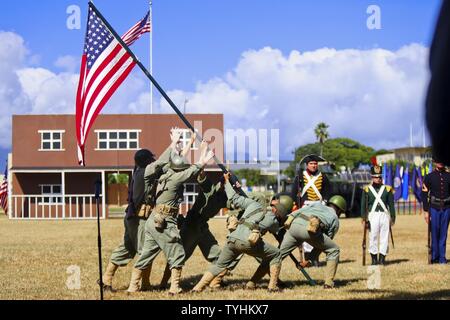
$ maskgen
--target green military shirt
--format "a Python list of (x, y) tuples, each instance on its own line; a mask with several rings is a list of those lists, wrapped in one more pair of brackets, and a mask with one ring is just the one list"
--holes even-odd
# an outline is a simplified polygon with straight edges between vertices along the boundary
[(145, 189), (145, 194), (149, 193), (149, 189), (154, 180), (158, 178), (161, 174), (161, 170), (166, 164), (170, 162), (170, 160), (172, 149), (173, 148), (169, 147), (161, 155), (157, 160), (146, 166), (144, 173)]
[(227, 199), (225, 192), (221, 187), (221, 182), (214, 184), (206, 177), (202, 179), (199, 177), (197, 180), (202, 192), (200, 192), (189, 214), (196, 215), (200, 218), (205, 222), (217, 215), (217, 214), (222, 208), (226, 207)]
[(316, 216), (320, 220), (323, 225), (322, 232), (332, 239), (339, 230), (339, 219), (334, 209), (320, 203), (311, 203), (313, 204), (304, 207), (295, 211), (290, 214), (294, 217), (292, 224), (300, 224), (304, 226), (308, 225), (308, 221), (302, 218), (299, 214), (302, 214), (307, 217)]
[[(376, 198), (374, 194), (370, 190), (369, 185), (363, 188), (361, 203), (361, 216), (364, 220), (368, 218), (368, 214), (371, 210)], [(395, 222), (396, 215), (394, 201), (394, 190), (391, 186), (384, 185), (385, 188), (381, 196), (381, 200), (389, 211), (392, 221)], [(377, 193), (378, 193), (380, 189), (383, 185), (378, 185), (378, 186), (371, 184)], [(383, 208), (379, 203), (374, 211), (379, 211), (384, 212)]]
[[(256, 201), (238, 194), (228, 181), (225, 185), (225, 189), (228, 199), (231, 200), (232, 204), (244, 210), (242, 217), (248, 224), (258, 223), (260, 232), (263, 234), (268, 231), (274, 234), (276, 234), (280, 228), (279, 223), (271, 209), (264, 208)], [(247, 241), (252, 231), (249, 227), (243, 224), (239, 224), (235, 231), (231, 232), (228, 236), (228, 238), (244, 241)], [(258, 208), (260, 212), (253, 214)]]
[(184, 170), (179, 172), (175, 172), (175, 171), (169, 168), (168, 171), (159, 178), (156, 194), (157, 194), (156, 204), (163, 204), (168, 205), (174, 207), (178, 207), (183, 200), (183, 190), (184, 192), (183, 184), (197, 174), (198, 174), (201, 169), (201, 165), (195, 164)]

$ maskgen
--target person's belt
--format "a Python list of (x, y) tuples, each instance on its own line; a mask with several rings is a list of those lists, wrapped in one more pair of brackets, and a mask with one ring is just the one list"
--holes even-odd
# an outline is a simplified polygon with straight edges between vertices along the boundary
[(304, 220), (305, 220), (309, 222), (310, 219), (311, 218), (301, 213), (298, 215), (298, 216)]
[(450, 205), (450, 197), (442, 199), (443, 198), (439, 198), (432, 196), (431, 195), (430, 200), (431, 204), (434, 205), (438, 206), (445, 205)]
[(178, 207), (174, 207), (164, 204), (157, 204), (155, 207), (156, 212), (157, 212), (163, 215), (170, 216), (175, 216), (178, 214), (179, 210), (179, 208)]
[(245, 221), (246, 220), (242, 219), (240, 220), (239, 220), (238, 224), (244, 225), (245, 226), (251, 230), (257, 229), (259, 228), (258, 224)]

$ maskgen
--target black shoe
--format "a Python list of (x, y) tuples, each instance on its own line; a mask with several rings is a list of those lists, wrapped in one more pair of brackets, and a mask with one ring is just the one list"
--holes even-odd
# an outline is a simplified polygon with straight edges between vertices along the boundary
[(378, 265), (378, 258), (376, 254), (371, 254), (372, 261), (372, 265)]
[(381, 254), (379, 254), (379, 264), (384, 266), (385, 265), (386, 265), (385, 257), (386, 257), (385, 255)]

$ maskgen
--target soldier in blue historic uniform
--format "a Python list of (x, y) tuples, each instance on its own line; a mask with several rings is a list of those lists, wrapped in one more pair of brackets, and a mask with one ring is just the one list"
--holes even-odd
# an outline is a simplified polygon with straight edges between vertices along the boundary
[(435, 156), (433, 160), (435, 163), (435, 170), (425, 176), (422, 189), (423, 208), (425, 212), (424, 218), (427, 223), (431, 223), (431, 250), (432, 252), (431, 263), (435, 263), (446, 264), (446, 245), (447, 235), (450, 217), (450, 173), (447, 172), (443, 163), (438, 159)]

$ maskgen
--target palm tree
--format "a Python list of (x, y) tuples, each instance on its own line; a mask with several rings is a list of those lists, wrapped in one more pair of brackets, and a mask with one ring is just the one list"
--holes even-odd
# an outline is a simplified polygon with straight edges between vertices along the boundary
[(319, 142), (321, 146), (320, 156), (323, 156), (323, 147), (324, 143), (329, 137), (328, 129), (329, 127), (330, 126), (325, 123), (322, 122), (318, 124), (314, 130), (317, 140), (318, 144)]

